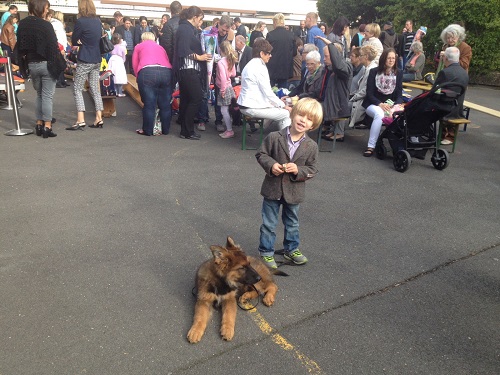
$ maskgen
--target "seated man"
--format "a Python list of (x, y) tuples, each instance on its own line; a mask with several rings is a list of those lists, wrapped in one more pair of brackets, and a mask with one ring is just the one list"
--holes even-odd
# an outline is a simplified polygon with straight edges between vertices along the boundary
[[(467, 87), (469, 79), (467, 71), (461, 67), (459, 63), (460, 57), (460, 50), (456, 47), (448, 47), (445, 51), (443, 57), (444, 69), (439, 72), (434, 83), (433, 88), (441, 84), (448, 82), (455, 82), (465, 87)], [(465, 95), (465, 91), (458, 99), (458, 105), (445, 119), (459, 118), (463, 117), (463, 106)], [(453, 139), (454, 129), (443, 129), (444, 133), (442, 144), (449, 144), (453, 143)], [(453, 90), (455, 88), (451, 87), (449, 88)]]
[(271, 56), (272, 46), (266, 39), (260, 39), (254, 42), (252, 53), (253, 57), (243, 70), (241, 78), (241, 90), (237, 102), (243, 114), (255, 118), (261, 118), (268, 119), (277, 123), (280, 130), (290, 125), (291, 121), (290, 116), (291, 107), (285, 105), (275, 94), (271, 88), (269, 74), (266, 65)]

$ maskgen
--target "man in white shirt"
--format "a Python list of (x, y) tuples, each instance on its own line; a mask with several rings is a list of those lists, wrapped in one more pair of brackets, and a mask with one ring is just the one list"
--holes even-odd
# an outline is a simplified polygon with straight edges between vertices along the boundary
[(241, 111), (245, 115), (255, 118), (262, 118), (277, 122), (280, 130), (290, 125), (291, 121), (290, 116), (291, 107), (285, 105), (275, 94), (271, 89), (269, 75), (266, 64), (271, 57), (272, 45), (266, 40), (259, 40), (254, 43), (252, 53), (253, 59), (247, 64), (243, 70), (241, 80), (242, 82), (240, 95), (237, 101)]

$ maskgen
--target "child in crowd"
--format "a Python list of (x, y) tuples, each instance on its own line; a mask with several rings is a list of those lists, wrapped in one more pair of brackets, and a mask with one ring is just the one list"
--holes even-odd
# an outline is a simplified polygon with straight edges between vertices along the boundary
[(112, 43), (114, 44), (114, 48), (112, 52), (111, 51), (111, 56), (108, 62), (108, 69), (113, 73), (114, 77), (114, 83), (117, 95), (117, 97), (124, 97), (127, 95), (123, 93), (123, 85), (128, 83), (127, 76), (125, 67), (126, 53), (126, 48), (124, 43), (121, 38), (120, 34), (116, 33), (112, 35)]
[(305, 181), (315, 176), (317, 172), (316, 162), (318, 154), (318, 146), (306, 133), (319, 127), (323, 118), (322, 105), (313, 98), (303, 98), (296, 103), (291, 112), (291, 125), (279, 131), (270, 133), (264, 140), (262, 145), (256, 155), (257, 160), (266, 173), (261, 189), (261, 194), (264, 198), (261, 212), (263, 221), (260, 230), (260, 238), (259, 251), (262, 259), (269, 268), (276, 269), (277, 264), (274, 258), (274, 245), (276, 237), (276, 227), (278, 223), (280, 206), (282, 206), (282, 220), (284, 224), (284, 258), (298, 265), (304, 264), (308, 261), (299, 249), (299, 224), (298, 215), (299, 205), (305, 198)]
[(216, 84), (220, 89), (217, 102), (220, 106), (226, 129), (223, 133), (219, 134), (220, 137), (225, 139), (234, 137), (234, 132), (232, 129), (232, 121), (229, 112), (229, 107), (231, 103), (231, 99), (235, 97), (235, 93), (231, 83), (231, 77), (236, 77), (236, 72), (235, 65), (238, 60), (238, 57), (236, 52), (228, 41), (223, 41), (219, 48), (219, 51), (222, 58), (217, 64)]

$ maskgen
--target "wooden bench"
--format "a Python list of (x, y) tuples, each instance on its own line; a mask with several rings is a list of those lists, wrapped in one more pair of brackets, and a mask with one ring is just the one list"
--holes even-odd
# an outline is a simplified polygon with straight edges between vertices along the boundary
[[(484, 106), (473, 103), (468, 101), (464, 101), (464, 107), (476, 110), (492, 116), (500, 118), (500, 111), (495, 110)], [(429, 91), (433, 86), (423, 81), (412, 81), (410, 82), (403, 82), (403, 87), (415, 88), (424, 91)]]
[[(339, 123), (343, 121), (349, 121), (351, 117), (342, 117), (340, 118), (336, 118), (330, 123), (325, 124), (324, 122), (319, 125), (318, 132), (317, 141), (319, 152), (331, 152), (334, 150), (336, 142), (336, 137)], [(321, 148), (321, 143), (322, 135), (323, 131), (327, 131), (333, 133), (333, 136), (332, 145), (331, 149), (323, 150)]]
[(128, 82), (124, 87), (124, 91), (128, 93), (128, 94), (132, 99), (138, 103), (141, 108), (144, 106), (143, 102), (142, 102), (138, 87), (137, 80), (136, 82), (136, 77), (131, 74), (127, 74), (127, 78)]
[[(265, 119), (261, 118), (253, 118), (246, 115), (242, 115), (242, 128), (243, 126), (242, 135), (242, 150), (256, 150), (258, 147), (247, 147), (247, 124), (252, 128), (252, 132), (255, 132), (255, 130), (259, 130), (259, 148), (263, 141), (264, 123)], [(256, 129), (254, 125), (258, 125), (260, 129)]]
[(431, 90), (432, 86), (424, 81), (414, 81), (410, 82), (403, 82), (403, 87), (410, 88), (421, 89), (419, 90), (427, 91)]
[[(22, 104), (17, 96), (18, 92), (23, 92), (25, 89), (25, 81), (24, 79), (17, 76), (18, 75), (13, 75), (14, 86), (15, 96), (15, 101), (17, 104), (18, 108), (22, 108)], [(1, 78), (0, 79), (0, 91), (7, 91), (7, 89), (5, 81), (6, 80), (5, 73), (0, 73)]]
[[(116, 101), (116, 96), (112, 95), (114, 96), (101, 96), (103, 103), (103, 111), (102, 116), (105, 118), (113, 117), (117, 116), (115, 101)], [(89, 95), (91, 95), (90, 93), (88, 81), (86, 81), (84, 86), (86, 91)]]
[(482, 106), (468, 101), (464, 101), (464, 106), (487, 114), (493, 116), (500, 118), (500, 111), (494, 110), (487, 107)]
[(453, 153), (455, 149), (457, 141), (458, 136), (458, 132), (460, 125), (464, 124), (465, 127), (465, 125), (470, 123), (471, 121), (465, 118), (459, 118), (455, 119), (451, 119), (445, 120), (444, 119), (440, 121), (438, 135), (438, 145), (441, 145), (442, 135), (443, 129), (446, 127), (453, 127), (454, 131), (453, 140), (454, 141), (450, 144), (452, 147), (451, 153)]
[(105, 118), (114, 117), (117, 115), (115, 102), (116, 100), (116, 96), (102, 96), (104, 110), (103, 108), (103, 117)]

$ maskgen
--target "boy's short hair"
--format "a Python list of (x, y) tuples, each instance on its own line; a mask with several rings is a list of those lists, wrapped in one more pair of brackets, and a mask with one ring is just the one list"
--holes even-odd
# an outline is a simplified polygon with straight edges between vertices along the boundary
[(316, 99), (310, 98), (302, 98), (294, 105), (290, 115), (292, 119), (297, 115), (307, 116), (314, 123), (310, 130), (314, 130), (319, 127), (323, 120), (323, 110), (321, 105)]

